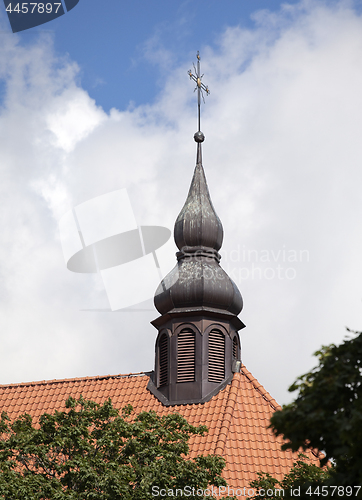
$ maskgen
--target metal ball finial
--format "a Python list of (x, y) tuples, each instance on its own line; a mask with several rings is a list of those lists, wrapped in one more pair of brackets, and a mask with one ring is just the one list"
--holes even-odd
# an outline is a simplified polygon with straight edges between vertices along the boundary
[(203, 133), (200, 130), (198, 131), (194, 134), (194, 138), (195, 142), (200, 143), (202, 143), (205, 139), (205, 137)]

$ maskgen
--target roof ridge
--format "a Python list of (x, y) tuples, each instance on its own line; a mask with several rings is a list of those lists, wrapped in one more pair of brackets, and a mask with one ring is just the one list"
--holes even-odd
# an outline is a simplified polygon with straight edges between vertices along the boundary
[(70, 382), (90, 380), (97, 380), (108, 379), (115, 378), (113, 379), (122, 378), (127, 378), (141, 376), (149, 376), (150, 372), (137, 372), (133, 373), (124, 374), (108, 375), (102, 375), (79, 377), (47, 380), (26, 382), (13, 383), (9, 384), (0, 384), (0, 388), (13, 387), (42, 385), (63, 383), (66, 382)]
[(247, 378), (250, 383), (252, 384), (256, 391), (260, 393), (260, 394), (266, 402), (267, 401), (274, 411), (282, 409), (281, 405), (278, 404), (278, 403), (259, 382), (251, 373), (246, 367), (243, 363), (240, 369), (240, 375), (242, 375)]
[(230, 427), (230, 423), (235, 405), (237, 397), (237, 388), (234, 392), (233, 390), (237, 384), (236, 378), (234, 374), (229, 391), (229, 393), (222, 420), (222, 424), (220, 428), (218, 441), (217, 439), (214, 453), (222, 456), (224, 451), (227, 437)]

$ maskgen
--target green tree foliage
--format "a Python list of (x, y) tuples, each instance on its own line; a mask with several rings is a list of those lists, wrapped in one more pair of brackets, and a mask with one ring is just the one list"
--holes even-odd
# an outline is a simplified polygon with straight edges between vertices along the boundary
[(247, 499), (250, 500), (290, 498), (314, 498), (314, 494), (306, 495), (306, 491), (315, 492), (319, 486), (320, 493), (322, 485), (330, 478), (330, 470), (327, 468), (321, 468), (313, 464), (308, 463), (306, 455), (299, 453), (298, 460), (294, 463), (292, 468), (289, 473), (284, 476), (283, 480), (279, 481), (266, 472), (258, 472), (258, 479), (251, 482), (250, 487), (254, 490), (255, 495)]
[(81, 398), (77, 400), (69, 398), (66, 403), (67, 411), (41, 415), (39, 426), (34, 426), (31, 417), (25, 414), (12, 423), (6, 414), (2, 414), (0, 425), (0, 497), (9, 500), (71, 500), (139, 500), (155, 498), (152, 494), (152, 487), (172, 489), (187, 487), (204, 490), (210, 485), (225, 486), (226, 482), (220, 475), (226, 463), (220, 456), (198, 456), (193, 460), (184, 457), (189, 453), (188, 441), (192, 435), (204, 435), (207, 431), (206, 426), (194, 427), (178, 414), (171, 414), (161, 417), (152, 411), (133, 416), (131, 406), (126, 407), (120, 415), (109, 400), (102, 405)]
[(296, 382), (289, 388), (290, 392), (298, 390), (299, 394), (293, 403), (284, 406), (282, 410), (274, 413), (271, 419), (271, 427), (276, 435), (283, 435), (287, 441), (282, 448), (297, 451), (300, 447), (321, 450), (326, 456), (321, 462), (322, 466), (329, 460), (336, 464), (331, 473), (331, 484), (350, 486), (362, 485), (362, 332), (352, 332), (358, 336), (349, 337), (339, 346), (334, 345), (324, 346), (315, 354), (319, 360), (319, 365), (310, 372), (298, 378)]

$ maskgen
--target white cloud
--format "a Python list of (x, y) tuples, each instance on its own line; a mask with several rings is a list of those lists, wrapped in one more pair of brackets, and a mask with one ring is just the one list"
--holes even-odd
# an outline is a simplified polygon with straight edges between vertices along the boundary
[[(323, 343), (338, 342), (344, 337), (344, 326), (360, 328), (361, 297), (360, 226), (362, 208), (360, 198), (362, 144), (359, 137), (362, 126), (362, 21), (347, 2), (329, 5), (319, 2), (302, 2), (277, 14), (259, 13), (255, 30), (228, 28), (220, 38), (218, 50), (202, 50), (202, 70), (211, 91), (202, 112), (202, 128), (205, 134), (204, 163), (213, 202), (225, 228), (223, 265), (236, 280), (246, 303), (241, 318), (248, 326), (242, 333), (244, 362), (278, 401), (287, 401), (286, 387), (302, 372), (312, 367), (311, 353)], [(124, 111), (113, 109), (107, 116), (85, 92), (78, 81), (76, 63), (55, 57), (48, 39), (23, 47), (16, 43), (16, 37), (5, 37), (0, 56), (0, 77), (6, 80), (7, 93), (0, 112), (1, 237), (0, 254), (1, 299), (0, 326), (3, 354), (0, 372), (0, 382), (146, 370), (152, 369), (155, 331), (149, 324), (157, 312), (129, 313), (89, 313), (80, 309), (103, 308), (105, 296), (97, 277), (70, 273), (64, 266), (57, 226), (58, 219), (73, 206), (116, 189), (127, 188), (138, 223), (172, 226), (186, 197), (196, 157), (192, 136), (196, 129), (196, 105), (191, 83), (186, 76), (191, 60), (170, 74), (156, 103)], [(309, 258), (294, 263), (284, 259), (283, 252), (269, 262), (260, 262), (263, 249), (275, 255), (282, 250), (308, 251)], [(278, 266), (295, 269), (296, 279), (269, 279)], [(250, 262), (242, 262), (243, 250), (255, 249)], [(260, 268), (253, 279), (244, 277), (254, 266)]]
[(66, 92), (68, 95), (64, 92), (58, 97), (50, 108), (46, 120), (49, 129), (55, 136), (55, 146), (61, 147), (67, 152), (72, 151), (77, 143), (87, 136), (106, 119), (106, 114), (99, 109), (95, 107), (94, 101), (90, 99), (88, 95), (80, 89), (76, 88)]

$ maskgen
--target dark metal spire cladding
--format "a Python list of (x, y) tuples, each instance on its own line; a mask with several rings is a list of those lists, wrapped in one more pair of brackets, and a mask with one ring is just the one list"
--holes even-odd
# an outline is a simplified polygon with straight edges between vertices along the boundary
[(201, 81), (203, 75), (200, 74), (200, 57), (197, 53), (198, 62), (195, 76), (189, 70), (189, 76), (197, 83), (199, 113), (198, 118), (199, 129), (194, 137), (198, 145), (197, 162), (188, 195), (185, 203), (175, 223), (174, 232), (174, 238), (179, 251), (177, 255), (178, 265), (161, 283), (155, 294), (155, 306), (161, 314), (185, 308), (189, 311), (205, 307), (217, 311), (236, 316), (242, 309), (242, 300), (239, 290), (223, 269), (219, 266), (220, 258), (218, 251), (221, 247), (223, 239), (223, 229), (222, 224), (214, 209), (210, 196), (201, 159), (201, 144), (204, 140), (204, 136), (200, 129), (200, 102), (203, 90), (208, 94), (209, 90)]
[(155, 293), (154, 303), (161, 316), (151, 322), (159, 332), (156, 342), (155, 357), (155, 370), (151, 376), (147, 388), (165, 405), (172, 405), (202, 403), (207, 401), (230, 383), (234, 373), (240, 370), (240, 342), (238, 331), (245, 326), (237, 316), (243, 308), (242, 297), (236, 285), (219, 264), (221, 256), (217, 251), (221, 248), (223, 237), (223, 228), (212, 204), (202, 164), (201, 145), (204, 140), (204, 135), (200, 129), (200, 111), (202, 92), (209, 94), (209, 90), (201, 81), (199, 53), (197, 55), (197, 68), (194, 73), (188, 72), (191, 79), (195, 82), (198, 95), (198, 131), (194, 136), (197, 146), (197, 161), (192, 181), (186, 201), (175, 223), (174, 234), (175, 241), (178, 248), (176, 265), (161, 282)]
[(197, 90), (198, 96), (198, 131), (194, 135), (194, 139), (197, 144), (197, 158), (196, 165), (202, 164), (202, 158), (201, 143), (204, 141), (205, 137), (201, 130), (201, 96), (205, 103), (203, 93), (205, 91), (208, 96), (210, 92), (207, 86), (202, 83), (203, 73), (201, 76), (200, 67), (200, 59), (199, 52), (197, 52), (197, 68), (193, 64), (195, 73), (194, 75), (189, 69), (188, 73), (190, 77), (196, 84), (195, 91)]

